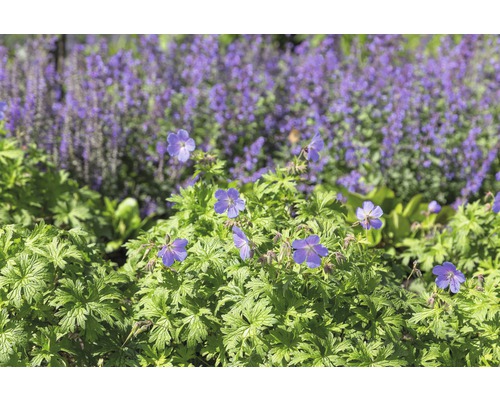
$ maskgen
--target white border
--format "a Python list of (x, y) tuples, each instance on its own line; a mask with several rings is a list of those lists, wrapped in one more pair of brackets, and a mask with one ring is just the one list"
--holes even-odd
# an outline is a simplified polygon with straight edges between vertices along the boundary
[(59, 33), (75, 34), (88, 33), (291, 33), (499, 33), (500, 2), (488, 0), (422, 0), (418, 1), (404, 0), (251, 0), (138, 0), (5, 0), (0, 5), (0, 33), (45, 33)]
[(487, 398), (490, 391), (495, 389), (498, 373), (497, 368), (201, 368), (4, 368), (0, 368), (2, 380), (2, 398), (66, 400), (83, 398), (119, 400), (130, 399), (138, 400), (151, 399), (200, 399), (207, 400), (242, 399), (277, 400), (301, 399), (305, 400), (322, 399), (402, 399), (407, 400), (427, 398), (433, 399), (446, 398), (458, 399)]

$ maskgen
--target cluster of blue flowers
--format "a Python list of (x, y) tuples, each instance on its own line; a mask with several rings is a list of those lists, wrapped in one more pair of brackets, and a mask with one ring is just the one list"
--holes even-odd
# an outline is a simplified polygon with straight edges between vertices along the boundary
[[(33, 37), (26, 41), (22, 50), (23, 57), (12, 56), (8, 48), (0, 45), (0, 98), (8, 102), (5, 127), (9, 136), (23, 131), (23, 140), (39, 143), (61, 168), (68, 168), (82, 180), (102, 189), (121, 187), (127, 194), (131, 185), (121, 185), (131, 170), (144, 174), (167, 174), (172, 187), (184, 183), (185, 175), (178, 173), (191, 150), (191, 142), (171, 138), (172, 161), (163, 163), (166, 150), (164, 134), (178, 126), (187, 127), (203, 123), (211, 133), (211, 138), (197, 144), (210, 151), (216, 145), (225, 159), (235, 161), (230, 167), (231, 179), (243, 182), (254, 181), (281, 161), (299, 153), (298, 139), (308, 140), (320, 132), (332, 154), (330, 160), (341, 172), (336, 181), (351, 191), (363, 194), (370, 188), (375, 170), (381, 183), (397, 190), (403, 181), (424, 187), (439, 201), (460, 197), (460, 203), (478, 192), (498, 156), (498, 132), (500, 125), (496, 109), (500, 99), (500, 60), (495, 56), (500, 50), (500, 37), (464, 34), (457, 42), (452, 36), (439, 37), (434, 51), (428, 51), (426, 43), (435, 39), (429, 36), (407, 54), (407, 37), (399, 35), (367, 35), (361, 43), (354, 39), (350, 48), (344, 49), (342, 36), (327, 36), (317, 44), (311, 37), (294, 47), (277, 47), (269, 35), (238, 36), (227, 46), (215, 35), (190, 35), (170, 41), (165, 49), (160, 37), (140, 35), (132, 39), (132, 48), (112, 50), (109, 39), (87, 35), (84, 43), (68, 45), (66, 58), (57, 70), (53, 64), (54, 37)], [(321, 179), (326, 160), (320, 160), (308, 173), (310, 179)], [(318, 159), (314, 138), (306, 153), (310, 161)], [(158, 194), (147, 186), (135, 187), (159, 202)], [(128, 155), (148, 162), (130, 163)], [(409, 161), (401, 166), (401, 158), (406, 156)]]
[[(294, 240), (292, 244), (294, 251), (293, 258), (296, 263), (301, 264), (305, 262), (309, 268), (318, 268), (321, 264), (321, 258), (328, 256), (328, 249), (320, 243), (320, 238), (316, 235), (311, 235), (307, 238)], [(245, 200), (241, 198), (237, 189), (229, 188), (228, 190), (218, 189), (215, 193), (216, 202), (214, 206), (215, 212), (219, 214), (227, 213), (228, 218), (234, 219), (245, 210)], [(167, 150), (171, 156), (178, 158), (180, 162), (186, 162), (189, 158), (189, 153), (195, 149), (194, 140), (190, 138), (188, 132), (184, 130), (179, 130), (178, 134), (170, 133), (168, 137), (169, 146)], [(185, 248), (188, 242), (186, 239), (176, 239), (172, 243), (164, 245), (158, 253), (164, 264), (169, 267), (176, 261), (182, 262), (186, 258), (187, 253)], [(381, 208), (368, 201), (363, 204), (363, 208), (358, 208), (357, 217), (365, 229), (379, 229), (383, 226), (380, 218), (383, 214)], [(232, 230), (234, 244), (239, 251), (242, 261), (253, 257), (252, 244), (244, 232), (237, 226), (233, 226)], [(316, 134), (303, 150), (307, 161), (317, 162), (320, 157), (319, 153), (324, 147), (324, 143), (320, 135)]]
[[(292, 242), (293, 254), (293, 260), (298, 264), (306, 263), (309, 268), (318, 268), (321, 264), (321, 259), (329, 254), (328, 249), (320, 243), (320, 238), (316, 235), (311, 235), (304, 239), (297, 239)], [(237, 218), (245, 209), (245, 200), (241, 198), (237, 189), (230, 188), (226, 190), (218, 189), (215, 193), (216, 202), (213, 208), (217, 214), (227, 213), (228, 218)], [(437, 287), (445, 290), (449, 286), (452, 293), (458, 293), (461, 284), (465, 282), (465, 275), (449, 262), (444, 262), (443, 265), (436, 265), (432, 272), (437, 275), (436, 282)], [(180, 129), (177, 134), (170, 133), (168, 137), (169, 146), (167, 150), (172, 157), (177, 157), (180, 162), (186, 162), (189, 158), (190, 154), (195, 148), (194, 140), (190, 138), (188, 132)], [(362, 207), (357, 207), (356, 216), (360, 225), (365, 229), (381, 229), (383, 225), (381, 218), (383, 214), (381, 207), (375, 205), (370, 201), (364, 201)], [(163, 264), (168, 267), (172, 266), (175, 261), (181, 262), (185, 260), (187, 256), (186, 245), (189, 243), (187, 239), (178, 238), (162, 247), (157, 256), (162, 258)], [(238, 226), (234, 225), (232, 229), (234, 245), (238, 249), (242, 260), (246, 260), (254, 256), (251, 242), (246, 235)], [(320, 158), (319, 153), (325, 145), (319, 134), (316, 134), (308, 145), (303, 149), (306, 159), (316, 163)], [(428, 206), (428, 213), (437, 213), (441, 212), (441, 207), (437, 201), (431, 201)], [(493, 211), (497, 213), (500, 209), (500, 193), (497, 193), (493, 207)]]

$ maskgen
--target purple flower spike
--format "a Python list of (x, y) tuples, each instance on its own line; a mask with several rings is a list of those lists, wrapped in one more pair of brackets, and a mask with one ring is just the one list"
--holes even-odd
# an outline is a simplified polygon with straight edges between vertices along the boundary
[(437, 214), (438, 213), (441, 211), (441, 207), (439, 203), (436, 201), (434, 200), (430, 202), (428, 206), (428, 212)]
[(456, 269), (455, 265), (449, 262), (444, 262), (443, 265), (438, 265), (434, 267), (432, 271), (434, 275), (438, 275), (435, 281), (437, 286), (442, 289), (446, 289), (449, 285), (452, 293), (456, 293), (460, 290), (460, 285), (465, 282), (466, 278), (465, 278), (464, 274)]
[(500, 181), (500, 171), (496, 173), (495, 176), (496, 181)]
[(233, 227), (232, 229), (233, 233), (233, 238), (235, 246), (240, 250), (240, 257), (244, 260), (252, 257), (253, 253), (250, 247), (248, 238), (247, 237), (238, 227), (234, 226)]
[(307, 159), (314, 162), (318, 161), (320, 157), (319, 158), (319, 153), (324, 147), (324, 143), (319, 133), (316, 133), (315, 135), (307, 147), (306, 146), (307, 152)]
[(378, 206), (375, 207), (371, 201), (365, 201), (362, 208), (357, 207), (356, 215), (361, 224), (365, 229), (369, 230), (370, 228), (379, 229), (382, 227), (382, 222), (379, 218), (383, 215), (382, 209)]
[(492, 209), (494, 211), (492, 212), (499, 213), (500, 211), (500, 192), (498, 192), (495, 197)]
[(188, 242), (186, 239), (175, 239), (173, 242), (163, 246), (161, 250), (159, 251), (157, 255), (162, 258), (163, 264), (168, 267), (169, 267), (173, 264), (175, 260), (181, 262), (187, 257), (187, 252), (185, 248)]
[(235, 188), (231, 188), (226, 191), (220, 189), (215, 192), (215, 197), (219, 200), (214, 204), (215, 213), (222, 214), (226, 211), (229, 218), (234, 218), (238, 216), (239, 212), (245, 210), (245, 201), (239, 198), (239, 193)]
[(7, 104), (5, 102), (1, 101), (0, 102), (0, 121), (2, 121), (5, 117), (5, 112), (7, 108)]
[(312, 235), (307, 238), (302, 240), (296, 240), (292, 243), (292, 247), (296, 250), (294, 251), (293, 258), (296, 263), (301, 264), (305, 261), (309, 268), (315, 268), (321, 266), (321, 258), (319, 257), (324, 257), (328, 255), (328, 249), (319, 243), (320, 239), (317, 235)]
[(194, 151), (195, 147), (195, 143), (193, 139), (189, 137), (189, 135), (187, 131), (180, 129), (177, 134), (173, 133), (169, 133), (167, 140), (169, 144), (167, 148), (168, 153), (173, 157), (177, 157), (179, 161), (183, 163), (187, 161), (190, 156), (190, 152)]

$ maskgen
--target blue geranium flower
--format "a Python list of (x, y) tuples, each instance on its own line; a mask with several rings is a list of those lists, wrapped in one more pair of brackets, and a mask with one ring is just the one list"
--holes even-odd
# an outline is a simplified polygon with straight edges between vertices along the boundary
[(436, 214), (440, 212), (441, 211), (441, 207), (439, 203), (436, 201), (434, 200), (430, 202), (428, 206), (428, 210), (430, 213), (434, 213)]
[(240, 211), (243, 211), (245, 208), (245, 201), (239, 198), (239, 193), (235, 188), (231, 188), (226, 191), (220, 189), (215, 192), (215, 196), (218, 200), (214, 206), (216, 213), (221, 214), (227, 211), (228, 218), (234, 218), (238, 216)]
[(328, 249), (324, 246), (320, 244), (320, 238), (316, 235), (312, 235), (307, 238), (302, 240), (294, 240), (292, 246), (295, 251), (293, 255), (293, 258), (296, 263), (301, 264), (305, 261), (309, 268), (315, 268), (321, 266), (321, 258), (319, 257), (324, 257), (328, 255)]
[(324, 143), (319, 133), (316, 133), (309, 144), (306, 148), (307, 159), (314, 162), (318, 161), (320, 157), (319, 158), (319, 153), (324, 147)]
[(180, 262), (184, 261), (187, 256), (187, 252), (185, 248), (188, 242), (186, 239), (176, 239), (171, 243), (164, 245), (157, 255), (162, 258), (163, 264), (169, 268), (174, 262), (176, 260)]
[(234, 226), (233, 227), (232, 229), (233, 233), (233, 238), (235, 246), (240, 250), (240, 257), (244, 260), (252, 257), (253, 253), (250, 247), (249, 241), (247, 237), (238, 227)]
[(183, 163), (187, 161), (190, 156), (190, 152), (194, 151), (195, 147), (195, 143), (193, 139), (189, 137), (189, 135), (187, 131), (180, 129), (177, 134), (173, 133), (169, 133), (167, 140), (169, 144), (167, 148), (168, 153), (173, 157), (177, 157), (179, 161)]
[(379, 229), (382, 227), (382, 222), (379, 218), (383, 215), (382, 209), (378, 206), (375, 207), (371, 201), (365, 201), (362, 208), (357, 207), (356, 215), (361, 224), (365, 229), (369, 230), (370, 228)]
[(5, 112), (7, 108), (7, 104), (5, 102), (1, 101), (0, 102), (0, 121), (2, 121), (5, 117)]
[(493, 211), (493, 212), (497, 213), (500, 212), (500, 192), (498, 192), (495, 197), (492, 209)]
[(434, 267), (432, 271), (434, 275), (438, 275), (435, 281), (437, 286), (442, 289), (445, 289), (449, 286), (452, 293), (456, 293), (460, 290), (460, 285), (465, 282), (466, 278), (465, 278), (464, 274), (456, 269), (455, 265), (449, 262), (444, 262), (443, 265), (438, 265)]

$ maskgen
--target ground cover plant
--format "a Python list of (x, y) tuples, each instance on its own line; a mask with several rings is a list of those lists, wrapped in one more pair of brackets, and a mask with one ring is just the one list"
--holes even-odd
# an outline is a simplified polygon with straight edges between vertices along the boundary
[(105, 37), (89, 37), (66, 44), (66, 55), (56, 54), (64, 37), (35, 37), (10, 47), (0, 45), (0, 366), (499, 366), (500, 294), (499, 253), (500, 209), (497, 100), (500, 93), (497, 36), (222, 36), (139, 36), (117, 43)]

